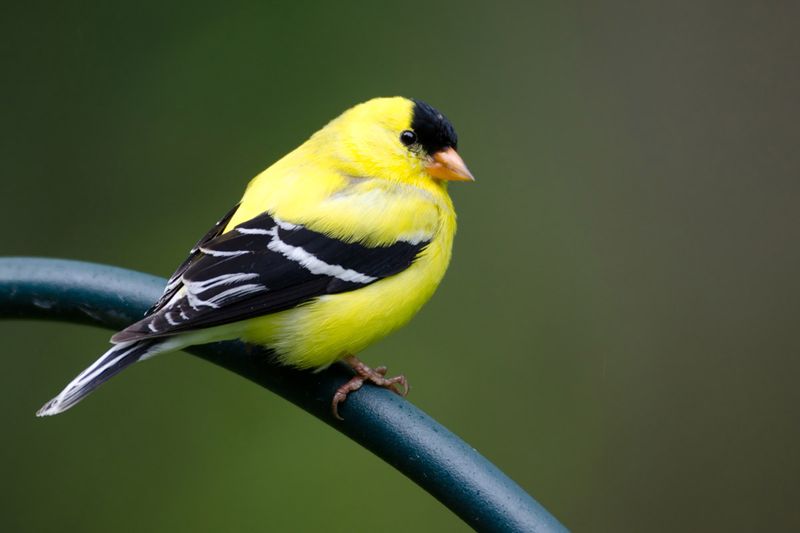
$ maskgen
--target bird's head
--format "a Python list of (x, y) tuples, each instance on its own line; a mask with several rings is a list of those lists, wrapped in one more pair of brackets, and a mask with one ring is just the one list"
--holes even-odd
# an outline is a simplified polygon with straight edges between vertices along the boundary
[(373, 99), (349, 109), (318, 133), (321, 140), (330, 146), (335, 146), (335, 156), (344, 172), (357, 177), (378, 178), (414, 184), (424, 181), (440, 183), (446, 181), (475, 181), (473, 177), (457, 151), (457, 136), (453, 126), (443, 114), (424, 102), (400, 97)]

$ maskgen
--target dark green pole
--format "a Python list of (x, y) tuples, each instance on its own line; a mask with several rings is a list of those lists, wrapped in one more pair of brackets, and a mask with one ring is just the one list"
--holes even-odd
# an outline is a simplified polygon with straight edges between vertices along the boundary
[[(344, 421), (334, 420), (329, 409), (334, 390), (352, 376), (344, 365), (335, 365), (320, 373), (302, 372), (273, 364), (259, 349), (236, 342), (226, 342), (190, 348), (189, 352), (243, 376), (280, 395), (351, 438), (396, 468), (435, 497), (476, 530), (491, 532), (559, 532), (567, 530), (536, 501), (496, 467), (462, 440), (404, 399), (384, 389), (368, 386), (349, 396), (340, 409)], [(59, 320), (120, 329), (139, 318), (159, 296), (165, 284), (162, 278), (114, 267), (83, 262), (38, 258), (0, 258), (0, 318)]]

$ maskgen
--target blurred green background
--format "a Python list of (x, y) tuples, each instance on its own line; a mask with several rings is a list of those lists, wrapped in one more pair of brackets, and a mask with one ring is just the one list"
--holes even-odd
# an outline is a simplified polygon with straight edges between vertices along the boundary
[[(785, 531), (800, 528), (800, 457), (798, 298), (800, 59), (798, 3), (692, 2), (551, 2), (507, 4), (478, 2), (365, 4), (335, 3), (180, 5), (153, 1), (111, 6), (108, 2), (4, 2), (0, 8), (0, 130), (2, 254), (55, 256), (102, 262), (168, 276), (197, 238), (238, 199), (247, 180), (349, 106), (374, 96), (399, 94), (421, 98), (442, 109), (458, 127), (462, 154), (479, 180), (473, 185), (451, 187), (461, 220), (452, 267), (438, 293), (411, 326), (362, 354), (367, 361), (411, 377), (411, 400), (478, 448), (575, 531)], [(130, 369), (68, 415), (37, 420), (33, 412), (105, 349), (109, 332), (64, 324), (2, 322), (0, 531), (463, 531), (457, 518), (401, 475), (338, 433), (249, 382), (185, 354), (166, 356)]]

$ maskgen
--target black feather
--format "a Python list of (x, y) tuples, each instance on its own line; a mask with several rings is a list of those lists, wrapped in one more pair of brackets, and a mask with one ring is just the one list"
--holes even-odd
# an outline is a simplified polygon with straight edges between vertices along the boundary
[(190, 251), (190, 254), (171, 276), (167, 284), (167, 288), (159, 299), (145, 314), (145, 317), (160, 307), (174, 295), (180, 288), (180, 284), (176, 285), (174, 284), (197, 258), (199, 248), (220, 235), (230, 220), (239, 208), (238, 202), (234, 207), (225, 214), (195, 245)]
[(359, 243), (347, 243), (336, 239), (326, 238), (320, 238), (320, 234), (307, 229), (301, 226), (291, 230), (279, 229), (280, 239), (288, 244), (301, 247), (324, 262), (331, 264), (337, 264), (345, 268), (357, 271), (372, 277), (383, 278), (405, 270), (424, 247), (419, 245), (401, 241), (385, 247), (369, 247)]

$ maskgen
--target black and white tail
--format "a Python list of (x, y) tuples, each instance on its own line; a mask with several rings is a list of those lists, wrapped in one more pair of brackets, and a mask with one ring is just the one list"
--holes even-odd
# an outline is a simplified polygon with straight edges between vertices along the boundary
[(82, 372), (55, 397), (38, 410), (36, 415), (40, 417), (53, 415), (63, 412), (75, 405), (100, 385), (133, 363), (165, 351), (165, 343), (163, 339), (122, 342), (112, 347), (96, 361)]

